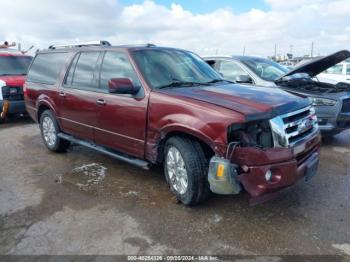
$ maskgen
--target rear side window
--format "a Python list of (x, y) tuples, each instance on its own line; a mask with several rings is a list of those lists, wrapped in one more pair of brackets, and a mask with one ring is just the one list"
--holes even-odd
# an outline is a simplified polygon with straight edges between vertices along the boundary
[(27, 78), (28, 81), (35, 82), (52, 85), (56, 82), (62, 68), (66, 61), (68, 57), (68, 53), (64, 52), (57, 53), (52, 53), (38, 54), (34, 60), (32, 65), (29, 70)]
[(101, 52), (82, 52), (75, 57), (72, 63), (67, 76), (65, 83), (68, 86), (74, 87), (89, 88), (98, 88), (98, 77), (96, 73), (98, 65), (98, 59)]

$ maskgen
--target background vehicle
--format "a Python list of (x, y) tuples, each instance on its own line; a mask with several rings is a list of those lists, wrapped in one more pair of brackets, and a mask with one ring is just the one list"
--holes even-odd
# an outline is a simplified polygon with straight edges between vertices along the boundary
[(300, 98), (278, 89), (248, 88), (223, 80), (218, 73), (196, 55), (187, 51), (150, 45), (140, 46), (121, 46), (113, 47), (103, 41), (98, 44), (81, 44), (69, 48), (52, 46), (49, 50), (39, 52), (31, 65), (25, 87), (25, 97), (27, 110), (33, 119), (39, 122), (43, 139), (47, 147), (53, 151), (64, 151), (71, 142), (83, 145), (140, 167), (147, 169), (153, 164), (163, 163), (165, 176), (171, 190), (183, 204), (190, 205), (203, 201), (211, 191), (222, 194), (238, 194), (243, 187), (254, 199), (292, 185), (302, 178), (309, 179), (316, 173), (320, 138), (316, 117), (308, 99)]
[(337, 64), (329, 68), (318, 75), (317, 76), (318, 79), (323, 82), (331, 83), (335, 83), (342, 82), (350, 84), (350, 60), (345, 61)]
[(239, 83), (261, 86), (278, 87), (297, 95), (304, 95), (311, 98), (315, 107), (319, 126), (324, 135), (334, 135), (350, 127), (350, 85), (343, 83), (329, 84), (331, 83), (325, 83), (313, 78), (328, 68), (350, 57), (350, 52), (345, 50), (321, 58), (307, 62), (290, 70), (270, 60), (262, 58), (246, 56), (220, 57), (209, 57), (205, 59), (209, 64), (224, 76), (224, 78)]
[(0, 109), (1, 115), (0, 120), (5, 119), (8, 114), (22, 114), (26, 112), (25, 108), (23, 92), (23, 83), (24, 83), (27, 71), (32, 59), (32, 57), (25, 55), (15, 50), (7, 49), (0, 49)]

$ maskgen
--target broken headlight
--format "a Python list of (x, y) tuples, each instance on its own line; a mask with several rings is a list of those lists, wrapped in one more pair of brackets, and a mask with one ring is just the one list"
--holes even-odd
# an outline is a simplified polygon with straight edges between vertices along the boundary
[(259, 121), (241, 124), (234, 124), (229, 127), (228, 132), (228, 139), (229, 143), (234, 142), (238, 143), (242, 147), (252, 147), (265, 148), (269, 148), (273, 147), (273, 142), (271, 128), (268, 120)]

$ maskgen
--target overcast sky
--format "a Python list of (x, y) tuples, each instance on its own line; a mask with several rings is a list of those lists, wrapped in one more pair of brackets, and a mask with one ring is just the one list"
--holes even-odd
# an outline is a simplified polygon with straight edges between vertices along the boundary
[(342, 49), (350, 49), (350, 0), (254, 0), (250, 1), (216, 0), (158, 0), (153, 1), (131, 0), (59, 0), (11, 0), (1, 2), (0, 29), (0, 42), (5, 40), (21, 42), (24, 49), (33, 44), (38, 48), (47, 48), (50, 44), (103, 39), (108, 40), (113, 44), (152, 43), (163, 46), (179, 47), (194, 51), (202, 55), (219, 54), (219, 55), (242, 54), (244, 46), (246, 54), (266, 56), (274, 54), (274, 45), (277, 44), (277, 53), (284, 54), (292, 49), (296, 55), (310, 54), (311, 42), (314, 42), (314, 53), (324, 55)]

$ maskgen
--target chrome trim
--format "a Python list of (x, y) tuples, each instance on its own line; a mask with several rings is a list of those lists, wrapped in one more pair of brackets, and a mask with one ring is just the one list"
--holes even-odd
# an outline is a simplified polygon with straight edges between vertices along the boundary
[(144, 143), (146, 141), (144, 140), (139, 139), (124, 135), (107, 130), (103, 129), (93, 126), (81, 123), (76, 121), (61, 117), (56, 117), (59, 119), (74, 123), (80, 125), (90, 128), (105, 132), (122, 137), (136, 141)]
[[(270, 120), (270, 126), (272, 131), (272, 135), (275, 147), (292, 147), (308, 139), (319, 131), (319, 127), (317, 121), (317, 119), (314, 108), (311, 106), (309, 106), (304, 108), (285, 114), (276, 117)], [(286, 123), (284, 120), (289, 117), (297, 115), (307, 111), (310, 113), (305, 117)], [(290, 141), (292, 138), (307, 132), (313, 130), (308, 134), (295, 141), (291, 142)], [(287, 129), (291, 127), (296, 127), (297, 125), (297, 129), (289, 133), (288, 134)]]

